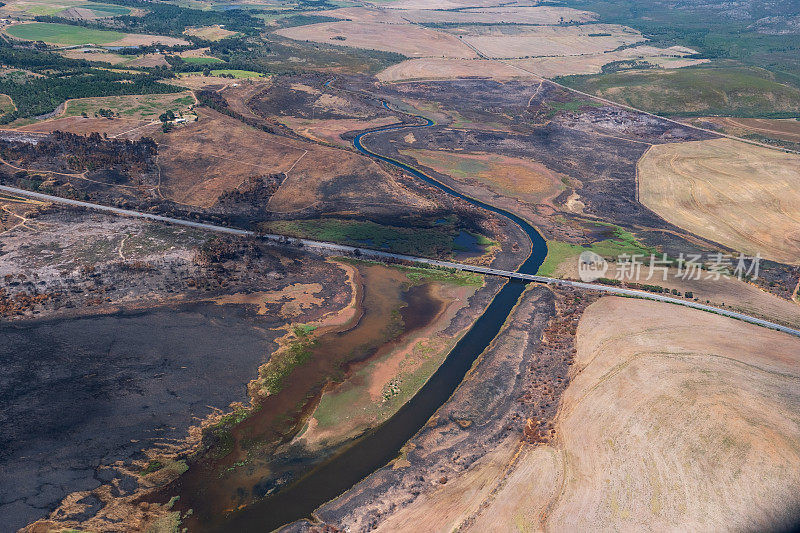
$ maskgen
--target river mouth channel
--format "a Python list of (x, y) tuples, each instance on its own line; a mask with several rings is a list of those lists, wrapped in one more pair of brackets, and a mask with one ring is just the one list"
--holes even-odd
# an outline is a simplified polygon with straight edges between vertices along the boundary
[[(462, 381), (476, 359), (496, 336), (525, 289), (526, 283), (513, 279), (505, 284), (482, 315), (456, 345), (439, 368), (413, 398), (385, 423), (369, 432), (351, 446), (315, 468), (286, 488), (230, 515), (214, 531), (250, 531), (263, 533), (301, 519), (310, 517), (315, 509), (345, 492), (360, 481), (395, 458), (402, 448), (448, 399)], [(531, 238), (532, 252), (517, 272), (535, 274), (547, 255), (546, 242), (534, 227), (516, 215), (466, 196), (406, 164), (373, 152), (363, 145), (362, 139), (371, 134), (399, 129), (430, 127), (434, 122), (424, 117), (416, 117), (426, 122), (419, 124), (397, 124), (371, 130), (355, 137), (353, 144), (361, 153), (388, 163), (401, 169), (449, 194), (506, 218), (519, 226)]]

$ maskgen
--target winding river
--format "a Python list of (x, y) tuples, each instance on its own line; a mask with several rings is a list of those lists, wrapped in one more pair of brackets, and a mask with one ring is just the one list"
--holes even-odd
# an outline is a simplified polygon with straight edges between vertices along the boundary
[[(345, 492), (360, 481), (396, 457), (404, 444), (416, 434), (448, 399), (459, 385), (476, 359), (496, 336), (524, 290), (525, 284), (519, 281), (509, 281), (501, 289), (483, 314), (456, 345), (440, 367), (414, 397), (386, 422), (368, 433), (349, 448), (314, 469), (288, 487), (230, 516), (220, 531), (252, 531), (262, 533), (303, 518), (309, 517), (315, 509)], [(364, 146), (365, 137), (381, 132), (412, 128), (424, 128), (434, 125), (434, 121), (418, 115), (419, 124), (396, 124), (370, 130), (355, 137), (353, 144), (362, 153), (390, 164), (449, 194), (506, 218), (518, 225), (532, 241), (532, 252), (517, 272), (535, 274), (548, 253), (545, 241), (535, 228), (517, 215), (464, 195), (407, 164), (379, 154)]]

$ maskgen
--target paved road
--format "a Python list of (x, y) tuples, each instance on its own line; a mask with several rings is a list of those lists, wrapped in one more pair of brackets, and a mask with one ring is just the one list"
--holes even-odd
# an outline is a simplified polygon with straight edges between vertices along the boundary
[(586, 283), (508, 271), (487, 267), (418, 257), (307, 239), (300, 239), (274, 234), (257, 234), (251, 231), (157, 215), (64, 198), (7, 186), (0, 185), (0, 191), (55, 203), (70, 205), (125, 216), (161, 222), (239, 236), (256, 236), (275, 243), (308, 248), (328, 253), (352, 254), (357, 251), (361, 256), (366, 258), (400, 260), (439, 267), (541, 283), (572, 287), (681, 305), (726, 316), (800, 337), (800, 331), (768, 321), (740, 313), (687, 300), (636, 290), (591, 283)]

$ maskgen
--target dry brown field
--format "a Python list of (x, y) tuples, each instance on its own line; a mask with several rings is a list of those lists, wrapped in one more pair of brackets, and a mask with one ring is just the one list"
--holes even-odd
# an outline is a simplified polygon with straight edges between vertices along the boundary
[(121, 46), (125, 47), (136, 46), (147, 46), (156, 44), (160, 44), (166, 46), (181, 46), (190, 44), (188, 41), (175, 37), (150, 35), (144, 34), (127, 34), (125, 37), (117, 41), (111, 43), (107, 43), (106, 46)]
[(800, 340), (788, 335), (705, 312), (647, 301), (606, 296), (586, 309), (578, 325), (576, 362), (557, 417), (555, 439), (549, 444), (513, 446), (508, 441), (477, 461), (469, 471), (393, 515), (378, 531), (393, 531), (424, 521), (432, 531), (522, 531), (763, 530), (775, 526), (800, 504), (800, 422), (796, 414), (800, 405)]
[(509, 3), (504, 0), (484, 0), (480, 2), (473, 0), (398, 0), (379, 4), (388, 9), (409, 9), (440, 10), (473, 8), (477, 5), (484, 7), (504, 6)]
[(159, 163), (162, 169), (162, 193), (168, 198), (184, 204), (206, 207), (213, 205), (221, 193), (236, 188), (248, 178), (285, 172), (286, 178), (264, 208), (274, 212), (291, 213), (325, 205), (334, 212), (349, 214), (368, 208), (397, 207), (435, 208), (433, 202), (403, 185), (401, 179), (387, 173), (373, 161), (352, 152), (266, 133), (211, 110), (199, 110), (199, 120), (176, 129), (168, 134), (158, 133), (154, 136), (159, 144)]
[(607, 297), (588, 307), (580, 322), (577, 337), (577, 354), (572, 381), (563, 397), (557, 424), (560, 472), (556, 482), (561, 491), (548, 504), (542, 525), (549, 529), (667, 529), (678, 527), (694, 530), (763, 529), (798, 503), (800, 484), (800, 425), (798, 421), (800, 366), (800, 339), (713, 314), (646, 301)]
[(760, 253), (762, 257), (789, 264), (800, 264), (800, 156), (728, 139), (717, 139), (652, 146), (638, 162), (639, 197), (642, 203), (668, 221), (690, 232), (750, 255)]
[(98, 50), (94, 50), (85, 52), (80, 49), (71, 49), (58, 52), (63, 56), (72, 59), (109, 63), (113, 65), (119, 65), (128, 63), (133, 60), (133, 56), (125, 56), (109, 52), (105, 52)]
[(229, 86), (235, 83), (240, 85), (248, 80), (233, 80), (229, 78), (225, 78), (213, 76), (204, 76), (201, 74), (183, 75), (171, 80), (170, 84), (188, 88), (194, 90), (208, 88), (220, 89), (226, 86)]
[(395, 117), (382, 117), (370, 120), (348, 119), (336, 119), (312, 120), (289, 116), (279, 118), (281, 122), (294, 131), (303, 136), (315, 141), (329, 143), (339, 146), (348, 148), (352, 145), (351, 141), (342, 139), (341, 135), (348, 132), (374, 128), (395, 123), (400, 120)]
[(497, 79), (526, 78), (536, 78), (533, 74), (496, 60), (466, 59), (423, 58), (407, 60), (391, 66), (377, 74), (379, 80), (388, 82), (406, 80), (419, 80), (448, 79), (478, 76), (482, 76)]
[(177, 55), (182, 58), (193, 57), (211, 57), (207, 55), (210, 49), (211, 48), (205, 47), (203, 48), (195, 48), (188, 50), (181, 51)]
[(342, 21), (321, 23), (278, 30), (277, 34), (293, 39), (360, 48), (400, 53), (409, 57), (439, 57), (472, 58), (477, 57), (474, 51), (464, 44), (456, 37), (446, 33), (411, 25), (396, 25), (373, 22), (359, 22)]
[(169, 64), (162, 53), (152, 53), (143, 55), (134, 59), (125, 65), (126, 67), (141, 68), (149, 68), (162, 66), (167, 68)]
[(562, 189), (560, 175), (535, 161), (487, 153), (459, 153), (418, 149), (401, 150), (402, 154), (412, 157), (423, 165), (450, 176), (463, 184), (483, 186), (497, 195), (513, 198), (530, 205), (535, 205), (558, 194)]
[(305, 152), (301, 143), (278, 137), (247, 126), (237, 120), (206, 109), (200, 111), (198, 121), (176, 129), (168, 134), (160, 134), (155, 138), (159, 144), (159, 163), (162, 169), (162, 193), (168, 198), (184, 204), (206, 207), (213, 205), (222, 192), (236, 188), (247, 178), (288, 171)]
[[(675, 289), (683, 293), (689, 290), (700, 303), (709, 303), (716, 306), (723, 306), (727, 309), (759, 317), (795, 328), (800, 329), (800, 304), (787, 300), (758, 288), (756, 285), (739, 280), (735, 277), (721, 277), (717, 279), (709, 278), (709, 272), (704, 272), (701, 279), (681, 279), (676, 269), (672, 268), (668, 272), (666, 280), (657, 272), (651, 279), (647, 279), (648, 273), (646, 266), (642, 271), (642, 277), (639, 283), (656, 285), (670, 289)], [(578, 252), (574, 256), (566, 258), (555, 270), (555, 277), (578, 280)]]
[(683, 57), (690, 54), (694, 51), (677, 47), (661, 49), (650, 45), (642, 45), (621, 50), (581, 55), (567, 55), (555, 57), (538, 57), (523, 59), (511, 59), (508, 63), (526, 70), (536, 75), (549, 78), (559, 76), (571, 75), (594, 74), (600, 73), (603, 65), (617, 61), (637, 59), (666, 68), (678, 68), (705, 63), (708, 59), (695, 59)]
[(199, 37), (206, 40), (213, 41), (217, 41), (237, 34), (236, 32), (228, 30), (217, 25), (193, 28), (187, 28), (183, 33), (187, 35)]
[(432, 209), (437, 206), (433, 201), (410, 189), (403, 184), (404, 180), (386, 172), (375, 162), (352, 152), (306, 143), (301, 143), (310, 151), (306, 156), (296, 161), (287, 178), (270, 200), (268, 206), (271, 211), (289, 213), (317, 206), (327, 205), (329, 209), (345, 215), (358, 214), (370, 209)]
[(459, 11), (444, 11), (425, 9), (374, 9), (362, 7), (343, 8), (318, 12), (321, 15), (361, 22), (412, 23), (505, 23), (555, 25), (560, 23), (561, 18), (568, 22), (577, 22), (584, 23), (594, 21), (597, 16), (587, 11), (550, 6), (536, 6), (532, 7), (511, 7), (477, 8)]
[(577, 26), (497, 26), (462, 28), (450, 30), (452, 34), (462, 36), (464, 42), (475, 48), (488, 58), (521, 58), (541, 56), (562, 56), (592, 54), (613, 50), (621, 46), (634, 44), (646, 40), (639, 32), (623, 26), (610, 24), (589, 24)]

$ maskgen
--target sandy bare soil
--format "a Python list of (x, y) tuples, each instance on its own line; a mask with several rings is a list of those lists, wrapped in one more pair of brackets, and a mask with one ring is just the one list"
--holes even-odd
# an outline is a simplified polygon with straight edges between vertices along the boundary
[(634, 59), (644, 61), (665, 68), (678, 68), (705, 63), (708, 59), (694, 59), (684, 57), (693, 54), (693, 50), (680, 47), (658, 48), (648, 44), (625, 49), (578, 55), (565, 55), (557, 57), (540, 57), (510, 60), (508, 64), (522, 68), (542, 77), (551, 77), (568, 75), (591, 74), (600, 73), (603, 65), (618, 61)]
[[(800, 427), (795, 414), (800, 406), (800, 343), (796, 338), (719, 316), (652, 302), (606, 297), (589, 307), (580, 321), (574, 379), (563, 396), (557, 427), (560, 437), (554, 446), (526, 450), (519, 460), (518, 467), (474, 525), (474, 532), (489, 524), (507, 524), (505, 529), (600, 530), (669, 530), (677, 527), (693, 530), (750, 530), (774, 527), (796, 511), (800, 481)], [(539, 490), (525, 492), (536, 480)]]
[(531, 7), (505, 7), (475, 8), (456, 11), (447, 11), (427, 9), (371, 9), (362, 7), (344, 8), (319, 12), (320, 15), (362, 22), (413, 23), (504, 23), (554, 25), (559, 24), (563, 16), (563, 21), (584, 23), (595, 20), (596, 16), (591, 12), (574, 9), (551, 6), (535, 6)]
[(482, 55), (491, 58), (520, 58), (540, 56), (566, 56), (598, 53), (613, 50), (621, 46), (633, 44), (644, 40), (643, 36), (633, 29), (618, 25), (606, 24), (589, 24), (576, 26), (496, 26), (461, 28), (450, 30), (454, 35), (463, 36), (463, 41), (480, 51)]
[(689, 231), (750, 255), (758, 253), (763, 257), (790, 264), (800, 264), (800, 156), (725, 139), (652, 146), (637, 163), (640, 201), (668, 221)]
[(497, 79), (526, 78), (535, 78), (534, 75), (512, 66), (495, 60), (467, 59), (423, 58), (407, 60), (391, 66), (377, 74), (379, 80), (388, 82), (406, 80), (433, 79), (448, 79), (481, 76)]
[(277, 34), (296, 40), (304, 40), (337, 45), (399, 53), (411, 57), (438, 57), (471, 58), (477, 57), (476, 53), (454, 36), (446, 33), (411, 25), (391, 25), (378, 23), (341, 21), (321, 23), (278, 30)]

